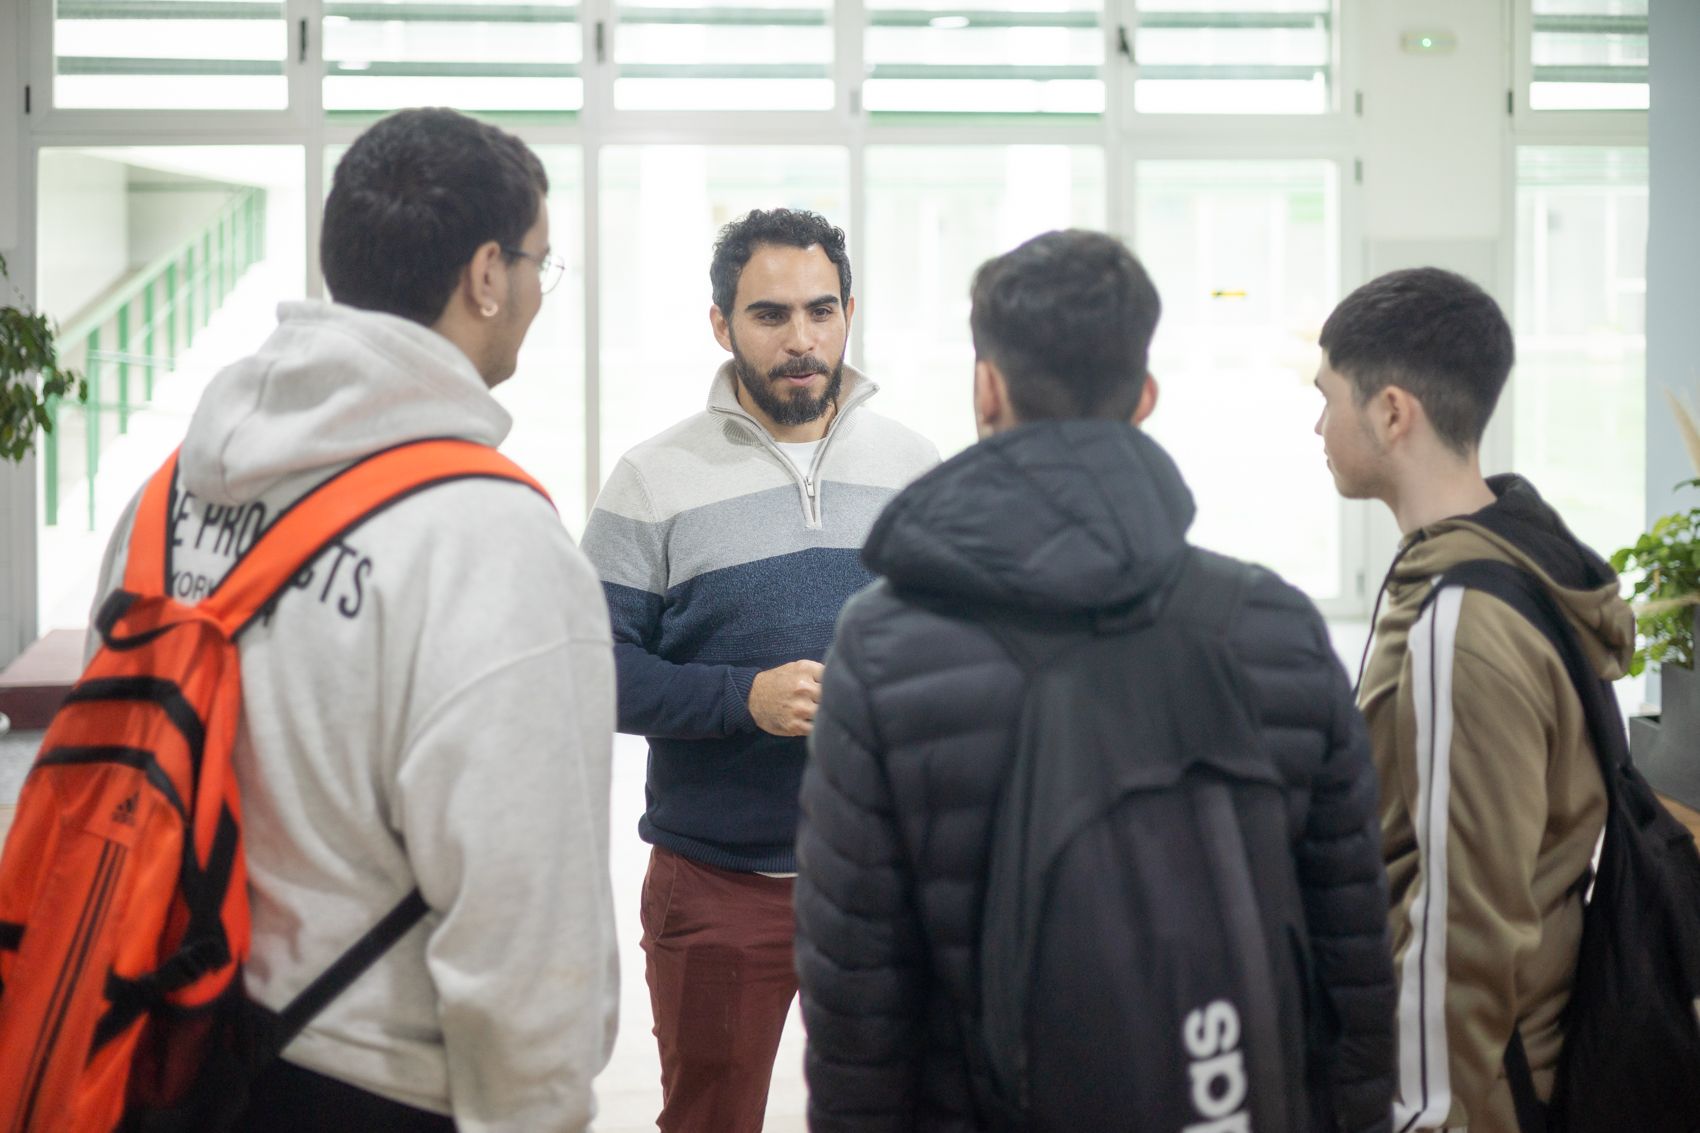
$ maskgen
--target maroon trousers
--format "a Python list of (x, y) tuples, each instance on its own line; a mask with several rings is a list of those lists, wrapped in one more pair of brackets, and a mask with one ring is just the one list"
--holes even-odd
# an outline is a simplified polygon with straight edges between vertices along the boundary
[(773, 1063), (789, 1006), (798, 986), (793, 961), (793, 879), (730, 871), (698, 863), (656, 846), (652, 853), (641, 896), (642, 942), (662, 1069), (663, 1108), (657, 1122), (662, 1133), (758, 1133), (762, 1129)]

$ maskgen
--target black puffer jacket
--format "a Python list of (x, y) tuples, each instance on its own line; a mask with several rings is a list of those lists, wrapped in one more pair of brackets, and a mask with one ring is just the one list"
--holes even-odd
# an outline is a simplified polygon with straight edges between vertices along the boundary
[[(1122, 605), (1149, 593), (1171, 575), (1194, 513), (1190, 494), (1165, 451), (1132, 426), (1074, 420), (1027, 425), (981, 443), (919, 480), (894, 501), (871, 532), (864, 561), (884, 579), (847, 605), (831, 652), (802, 791), (796, 945), (807, 1029), (811, 1127), (816, 1131), (976, 1129), (958, 1019), (975, 998), (976, 951), (991, 819), (1013, 749), (1012, 728), (1024, 694), (1022, 672), (985, 630), (935, 610), (949, 601), (1059, 612)], [(1364, 729), (1321, 619), (1307, 599), (1269, 572), (1257, 571), (1232, 639), (1255, 688), (1265, 734), (1288, 783), (1292, 838), (1324, 1007), (1316, 1031), (1332, 1036), (1314, 1053), (1312, 1074), (1325, 1082), (1341, 1129), (1387, 1129), (1393, 1088), (1393, 976), (1386, 934), (1387, 894), (1376, 824), (1376, 785)]]

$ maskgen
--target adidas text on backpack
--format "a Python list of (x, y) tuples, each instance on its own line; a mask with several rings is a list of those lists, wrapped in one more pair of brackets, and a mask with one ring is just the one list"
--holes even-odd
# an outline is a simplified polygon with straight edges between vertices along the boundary
[(150, 480), (137, 506), (123, 588), (106, 601), (96, 622), (103, 643), (53, 722), (24, 786), (0, 864), (0, 1133), (104, 1133), (114, 1129), (210, 1131), (235, 1116), (249, 1078), (321, 1007), (425, 913), (415, 890), (279, 1016), (255, 1008), (243, 996), (242, 967), (249, 949), (249, 918), (239, 796), (230, 761), (242, 708), (237, 640), (327, 544), (397, 499), (431, 485), (467, 477), (505, 478), (543, 490), (494, 450), (468, 442), (437, 440), (398, 446), (358, 461), (283, 512), (212, 593), (192, 607), (169, 598), (168, 517), (175, 503), (175, 456)]

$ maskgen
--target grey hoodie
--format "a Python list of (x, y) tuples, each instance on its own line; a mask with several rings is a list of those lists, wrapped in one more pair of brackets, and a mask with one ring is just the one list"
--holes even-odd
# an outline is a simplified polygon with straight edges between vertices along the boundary
[[(416, 884), (431, 907), (426, 918), (284, 1051), (288, 1061), (416, 1107), (452, 1114), (462, 1130), (584, 1130), (595, 1112), (591, 1082), (610, 1057), (619, 986), (608, 862), (609, 776), (614, 690), (607, 612), (596, 576), (549, 506), (531, 490), (506, 482), (467, 480), (435, 487), (391, 506), (325, 550), (268, 617), (240, 639), (245, 711), (234, 757), (242, 798), (254, 925), (247, 992), (273, 1009), (284, 1005)], [(279, 327), (258, 353), (222, 371), (202, 397), (181, 452), (181, 495), (173, 503), (171, 582), (180, 600), (200, 599), (282, 508), (352, 459), (414, 438), (456, 437), (496, 446), (512, 424), (465, 356), (445, 338), (406, 320), (320, 302), (282, 304)], [(110, 545), (98, 602), (122, 580), (129, 516)]]

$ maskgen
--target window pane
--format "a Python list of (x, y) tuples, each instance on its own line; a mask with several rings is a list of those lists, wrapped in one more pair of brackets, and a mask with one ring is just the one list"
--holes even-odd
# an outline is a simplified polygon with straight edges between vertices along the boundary
[(818, 0), (754, 0), (738, 7), (643, 0), (620, 0), (614, 46), (615, 71), (614, 102), (620, 109), (769, 110), (824, 110), (833, 107), (831, 8)]
[(515, 375), (494, 390), (496, 398), (513, 414), (513, 428), (501, 449), (548, 488), (563, 521), (576, 539), (582, 532), (585, 519), (585, 444), (587, 435), (584, 408), (585, 354), (584, 347), (585, 305), (582, 153), (578, 146), (532, 146), (543, 162), (551, 185), (548, 196), (551, 253), (567, 264), (560, 284), (547, 294), (522, 346)]
[(105, 542), (133, 495), (182, 438), (201, 391), (220, 368), (257, 348), (275, 325), (276, 303), (304, 294), (303, 151), (290, 146), (44, 148), (39, 164), (37, 306), (58, 322), (61, 359), (89, 380), (89, 402), (57, 406), (55, 432), (40, 439), (38, 497), (39, 624), (45, 629), (86, 625)]
[(1135, 90), (1135, 110), (1146, 113), (1232, 113), (1311, 114), (1327, 112), (1330, 102), (1332, 4), (1329, 0), (1237, 0), (1229, 6), (1218, 0), (1139, 0), (1134, 53), (1138, 68)]
[(465, 110), (573, 111), (582, 107), (581, 38), (577, 6), (569, 0), (554, 0), (518, 5), (492, 0), (347, 2), (331, 0), (324, 7), (324, 105), (327, 110), (388, 110), (414, 105), (449, 105)]
[(56, 0), (54, 105), (65, 108), (280, 110), (288, 107), (288, 88), (283, 68), (289, 47), (282, 0)]
[(610, 146), (601, 151), (600, 229), (601, 233), (601, 351), (600, 356), (601, 460), (604, 478), (627, 449), (705, 406), (713, 374), (728, 356), (712, 337), (708, 312), (712, 304), (708, 272), (717, 229), (754, 208), (790, 207), (814, 210), (842, 227), (848, 216), (848, 153), (837, 147)]
[[(1518, 149), (1516, 326), (1518, 361), (1513, 374), (1515, 464), (1557, 508), (1580, 538), (1603, 554), (1631, 542), (1641, 530), (1644, 511), (1645, 313), (1645, 255), (1648, 213), (1647, 151), (1642, 148), (1524, 148)], [(1586, 459), (1587, 453), (1610, 453), (1610, 460)]]
[(1104, 156), (1099, 148), (1052, 146), (870, 146), (866, 153), (868, 248), (857, 315), (864, 323), (868, 374), (882, 386), (873, 408), (926, 434), (947, 457), (974, 442), (975, 431), (971, 400), (973, 353), (968, 325), (970, 278), (979, 264), (1046, 230), (1071, 226), (1103, 227)]
[(1137, 250), (1159, 289), (1164, 308), (1150, 363), (1162, 396), (1148, 427), (1177, 460), (1199, 507), (1192, 535), (1199, 544), (1267, 565), (1320, 601), (1341, 596), (1341, 505), (1312, 429), (1322, 406), (1312, 383), (1318, 360), (1317, 335), (1339, 295), (1339, 196), (1336, 166), (1327, 161), (1149, 161), (1137, 163)]
[(1649, 105), (1648, 68), (1648, 0), (1534, 0), (1531, 54), (1533, 69), (1529, 97), (1532, 110), (1588, 110), (1647, 109)]
[(971, 11), (945, 4), (914, 3), (909, 0), (873, 0), (868, 6), (864, 51), (869, 74), (862, 90), (866, 110), (989, 113), (1101, 113), (1105, 105), (1102, 80), (1103, 44), (1099, 20), (1100, 5), (1086, 0), (1065, 0), (1055, 6), (1034, 4), (1029, 0), (1005, 0), (984, 4)]

